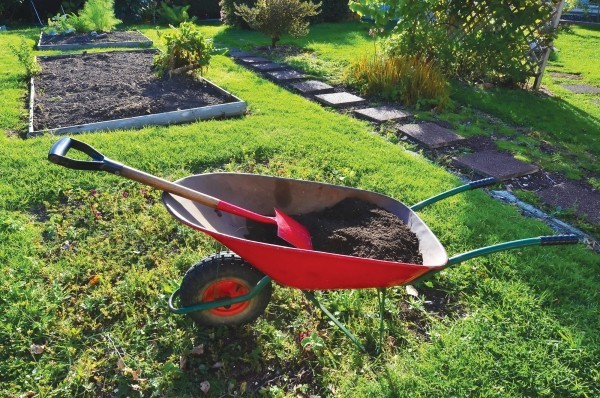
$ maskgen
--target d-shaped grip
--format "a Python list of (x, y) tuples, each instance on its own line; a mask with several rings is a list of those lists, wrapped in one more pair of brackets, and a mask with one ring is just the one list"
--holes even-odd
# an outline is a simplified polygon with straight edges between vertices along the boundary
[[(63, 137), (54, 144), (50, 150), (48, 156), (48, 160), (53, 163), (69, 168), (79, 170), (105, 171), (119, 175), (123, 168), (122, 164), (113, 161), (109, 159), (89, 145), (77, 140), (67, 137)], [(92, 158), (92, 161), (78, 160), (73, 159), (66, 156), (70, 149), (76, 150)]]

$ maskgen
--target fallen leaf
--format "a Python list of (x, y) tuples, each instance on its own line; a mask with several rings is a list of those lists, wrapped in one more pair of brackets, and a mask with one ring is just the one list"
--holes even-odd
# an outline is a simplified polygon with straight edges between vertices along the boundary
[(40, 345), (32, 344), (30, 348), (31, 353), (35, 355), (37, 355), (41, 354), (45, 351), (46, 347), (45, 345)]
[(213, 369), (218, 369), (223, 367), (225, 365), (221, 362), (217, 362), (215, 363), (210, 367)]
[(133, 384), (132, 386), (131, 384), (131, 388), (136, 391), (141, 391), (142, 387), (141, 386), (137, 384)]
[(204, 381), (200, 383), (200, 387), (201, 391), (207, 394), (210, 389), (210, 383), (208, 381)]
[(138, 370), (132, 372), (132, 377), (134, 381), (144, 382), (148, 379), (146, 379), (139, 377), (140, 373), (140, 371)]
[(117, 367), (119, 370), (123, 370), (125, 366), (124, 362), (122, 358), (119, 358), (117, 362)]
[(411, 285), (406, 285), (406, 290), (407, 294), (412, 295), (410, 296), (418, 297), (418, 291)]
[(241, 394), (244, 394), (246, 392), (247, 388), (247, 382), (242, 382), (239, 389)]
[(191, 355), (195, 356), (199, 356), (203, 354), (204, 352), (204, 346), (205, 345), (201, 344), (192, 349), (190, 353)]
[(93, 286), (98, 284), (100, 281), (100, 276), (98, 275), (93, 275), (89, 280), (89, 285)]
[(180, 356), (180, 369), (185, 370), (187, 366), (187, 359), (184, 355)]
[(31, 398), (35, 396), (37, 394), (33, 391), (29, 391), (25, 393), (24, 393), (19, 396), (19, 398)]

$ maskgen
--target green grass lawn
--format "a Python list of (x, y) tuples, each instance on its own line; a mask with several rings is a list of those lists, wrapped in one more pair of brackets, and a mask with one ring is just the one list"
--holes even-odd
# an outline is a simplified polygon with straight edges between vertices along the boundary
[[(33, 43), (37, 29), (0, 32), (0, 160), (0, 301), (0, 390), (5, 397), (26, 395), (43, 397), (94, 396), (218, 397), (232, 395), (291, 397), (311, 395), (332, 396), (436, 397), (457, 396), (597, 396), (600, 350), (599, 257), (582, 246), (527, 248), (474, 259), (437, 274), (430, 282), (418, 285), (419, 299), (406, 294), (404, 287), (392, 288), (386, 309), (386, 340), (380, 356), (361, 354), (345, 336), (310, 306), (299, 291), (276, 286), (271, 303), (259, 321), (237, 329), (196, 327), (188, 318), (169, 314), (166, 301), (189, 265), (222, 248), (210, 238), (177, 223), (161, 205), (160, 193), (112, 175), (69, 170), (47, 162), (47, 151), (58, 138), (48, 135), (23, 141), (15, 133), (25, 129), (27, 84), (21, 79), (23, 71), (6, 47), (24, 34)], [(207, 77), (249, 103), (249, 114), (242, 118), (78, 136), (111, 158), (171, 180), (193, 174), (216, 171), (250, 172), (343, 184), (384, 193), (409, 204), (460, 184), (458, 177), (372, 132), (371, 125), (326, 109), (278, 87), (223, 56), (215, 56)], [(482, 192), (473, 191), (444, 201), (420, 213), (451, 255), (506, 240), (553, 233), (543, 223), (522, 217), (516, 208), (496, 202)], [(323, 292), (321, 298), (372, 350), (376, 342), (377, 302), (374, 290)], [(325, 24), (303, 41), (318, 51), (331, 51), (331, 59), (344, 64), (345, 53), (372, 46), (362, 28), (343, 36), (338, 46), (325, 39), (337, 29)], [(204, 28), (223, 45), (264, 40), (259, 36), (213, 26)], [(314, 334), (317, 344), (308, 350), (299, 345), (299, 335)], [(446, 296), (444, 304), (433, 310), (427, 301)], [(204, 380), (211, 386), (207, 396), (199, 389)], [(204, 346), (203, 354), (191, 355), (193, 347)]]

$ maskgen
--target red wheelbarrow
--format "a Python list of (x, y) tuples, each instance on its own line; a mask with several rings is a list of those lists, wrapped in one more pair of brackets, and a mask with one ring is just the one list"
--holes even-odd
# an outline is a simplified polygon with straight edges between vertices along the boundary
[[(180, 287), (169, 299), (169, 307), (173, 313), (190, 315), (197, 323), (205, 325), (238, 325), (255, 320), (265, 309), (270, 299), (272, 280), (282, 285), (299, 289), (333, 321), (363, 351), (363, 345), (314, 297), (313, 290), (355, 289), (374, 288), (379, 290), (380, 308), (382, 312), (385, 298), (385, 288), (413, 283), (445, 268), (473, 258), (500, 251), (534, 245), (576, 244), (579, 240), (573, 235), (546, 236), (517, 240), (481, 248), (448, 258), (446, 251), (437, 238), (415, 212), (435, 202), (465, 191), (493, 184), (496, 179), (488, 178), (466, 184), (435, 196), (409, 207), (385, 195), (358, 189), (315, 182), (259, 175), (236, 173), (212, 173), (191, 176), (172, 183), (139, 171), (111, 160), (86, 144), (70, 138), (62, 138), (52, 148), (48, 156), (50, 161), (72, 169), (105, 171), (141, 182), (163, 190), (163, 201), (169, 212), (179, 221), (211, 236), (232, 251), (214, 254), (202, 260), (187, 271)], [(272, 214), (274, 207), (288, 214), (301, 215), (329, 208), (346, 198), (354, 198), (375, 204), (400, 218), (418, 238), (424, 264), (413, 264), (350, 256), (248, 240), (248, 219), (246, 214), (239, 215), (197, 203), (197, 196), (221, 199), (231, 207), (247, 209), (253, 214)], [(65, 156), (70, 149), (78, 150), (91, 157), (91, 161), (74, 160)], [(181, 308), (174, 304), (179, 299)]]

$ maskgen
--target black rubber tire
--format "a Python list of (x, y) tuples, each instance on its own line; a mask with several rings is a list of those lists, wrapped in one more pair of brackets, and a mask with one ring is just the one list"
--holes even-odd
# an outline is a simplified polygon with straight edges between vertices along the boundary
[[(205, 258), (192, 266), (186, 273), (180, 287), (180, 298), (182, 306), (186, 307), (200, 303), (208, 287), (214, 286), (214, 284), (224, 280), (236, 282), (248, 289), (253, 288), (265, 275), (253, 267), (233, 252), (219, 252)], [(204, 326), (218, 326), (225, 325), (236, 326), (251, 322), (263, 313), (269, 302), (272, 292), (272, 286), (270, 282), (263, 290), (251, 299), (247, 301), (248, 305), (239, 312), (231, 314), (223, 313), (218, 314), (214, 312), (228, 309), (224, 307), (213, 310), (207, 310), (199, 311), (188, 314), (197, 324)]]

